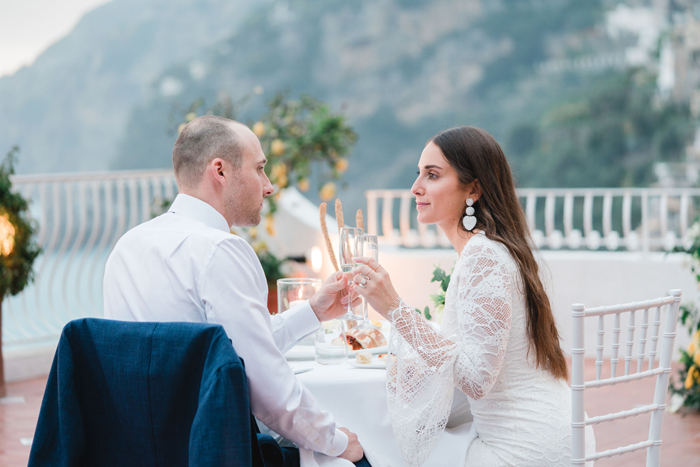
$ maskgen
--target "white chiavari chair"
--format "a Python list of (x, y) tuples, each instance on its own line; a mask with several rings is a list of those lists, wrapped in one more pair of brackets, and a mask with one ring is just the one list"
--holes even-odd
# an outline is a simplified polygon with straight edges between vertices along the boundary
[[(583, 304), (572, 304), (572, 328), (573, 332), (572, 347), (572, 466), (583, 466), (587, 462), (629, 453), (643, 449), (647, 450), (647, 467), (658, 467), (660, 462), (661, 429), (671, 365), (677, 318), (682, 292), (678, 290), (671, 290), (668, 296), (646, 301), (586, 309)], [(656, 384), (652, 403), (632, 409), (589, 418), (584, 413), (584, 390), (656, 377)], [(585, 456), (585, 429), (587, 425), (609, 422), (651, 412), (648, 440), (641, 442)], [(598, 317), (596, 348), (596, 378), (592, 381), (584, 381), (584, 320), (590, 317)], [(610, 368), (610, 378), (603, 378), (603, 353), (606, 315), (614, 315)], [(620, 315), (629, 313), (626, 341), (624, 347), (624, 375), (618, 375), (620, 340)], [(636, 322), (638, 312), (642, 313), (637, 342), (636, 372), (633, 368)], [(660, 322), (665, 313), (665, 319), (663, 329)], [(651, 335), (647, 339), (647, 333), (651, 323)], [(657, 344), (661, 337), (661, 347), (659, 352)], [(645, 350), (649, 340), (648, 358)], [(648, 359), (647, 369), (642, 368)]]

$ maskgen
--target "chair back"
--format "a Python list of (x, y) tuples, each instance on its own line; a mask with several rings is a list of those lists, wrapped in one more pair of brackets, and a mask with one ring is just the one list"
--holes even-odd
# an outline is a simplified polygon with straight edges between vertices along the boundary
[[(660, 460), (661, 429), (670, 372), (678, 313), (682, 292), (678, 290), (671, 290), (667, 296), (651, 300), (588, 309), (582, 304), (572, 304), (572, 423), (572, 466), (583, 466), (587, 462), (629, 453), (643, 449), (647, 450), (647, 467), (658, 467)], [(653, 399), (650, 404), (632, 409), (589, 418), (584, 413), (584, 390), (640, 380), (646, 378), (657, 378)], [(585, 452), (585, 426), (618, 420), (651, 412), (648, 440), (642, 442), (600, 452), (587, 456)], [(585, 381), (584, 368), (585, 349), (584, 334), (584, 319), (597, 317), (596, 356), (596, 380)], [(612, 329), (612, 346), (610, 356), (610, 376), (603, 375), (605, 320), (606, 315), (614, 315)], [(620, 366), (620, 348), (621, 318), (623, 314), (628, 315), (624, 351), (624, 363)], [(639, 331), (635, 337), (636, 321), (641, 313)]]
[(169, 466), (263, 465), (250, 409), (247, 381), (243, 365), (221, 326), (196, 323), (140, 323), (95, 319), (82, 319), (70, 322), (64, 328), (56, 353), (44, 396), (30, 456), (29, 466), (70, 466), (99, 465), (105, 467), (127, 465)]

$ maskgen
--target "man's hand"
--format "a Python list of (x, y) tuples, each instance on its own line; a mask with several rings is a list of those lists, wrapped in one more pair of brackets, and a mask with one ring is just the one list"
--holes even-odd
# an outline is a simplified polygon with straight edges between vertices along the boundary
[[(347, 284), (351, 273), (344, 274), (341, 272), (336, 272), (329, 277), (321, 288), (309, 301), (310, 306), (320, 321), (325, 321), (333, 319), (344, 314), (347, 310), (348, 296)], [(353, 307), (357, 306), (361, 301), (361, 297), (355, 293), (353, 303)]]
[(348, 444), (346, 450), (341, 454), (338, 457), (348, 460), (354, 463), (360, 461), (364, 457), (364, 453), (362, 447), (359, 442), (357, 435), (351, 432), (347, 429), (342, 427), (337, 428), (348, 436)]

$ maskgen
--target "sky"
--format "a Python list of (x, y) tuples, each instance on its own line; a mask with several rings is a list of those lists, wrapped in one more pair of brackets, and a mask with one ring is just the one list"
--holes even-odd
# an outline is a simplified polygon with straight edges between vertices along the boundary
[(83, 15), (98, 6), (109, 2), (111, 0), (0, 0), (0, 77), (12, 74), (23, 66), (31, 64), (38, 56), (52, 44), (69, 33)]

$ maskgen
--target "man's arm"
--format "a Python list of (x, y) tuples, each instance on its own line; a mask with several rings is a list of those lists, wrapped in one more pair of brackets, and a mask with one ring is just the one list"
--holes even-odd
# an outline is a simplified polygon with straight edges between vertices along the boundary
[[(310, 299), (282, 313), (272, 317), (272, 333), (278, 348), (284, 353), (292, 347), (300, 340), (318, 329), (321, 321), (325, 321), (336, 318), (345, 313), (348, 299), (346, 292), (349, 276), (337, 271), (329, 277), (318, 292)], [(353, 306), (358, 306), (361, 302), (361, 298), (358, 294), (354, 299)]]
[(204, 271), (200, 287), (201, 297), (205, 304), (208, 322), (221, 324), (232, 341), (238, 355), (245, 360), (252, 410), (255, 416), (274, 431), (301, 446), (333, 456), (341, 455), (348, 446), (348, 436), (336, 428), (334, 418), (320, 408), (311, 394), (296, 379), (273, 337), (270, 317), (264, 301), (265, 279), (258, 261), (252, 249), (242, 241), (236, 238), (222, 242)]
[(272, 335), (275, 343), (277, 347), (283, 354), (294, 346), (302, 339), (317, 330), (320, 326), (320, 322), (311, 308), (308, 299), (302, 303), (282, 313), (271, 317)]

